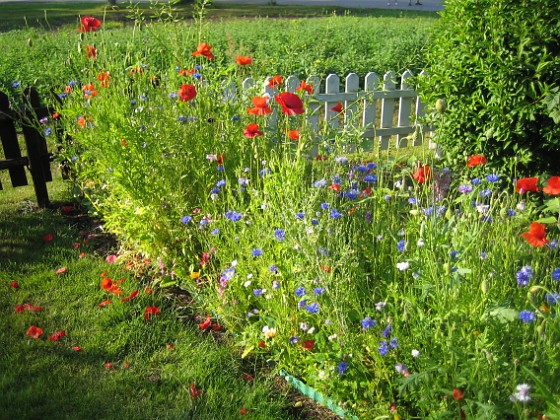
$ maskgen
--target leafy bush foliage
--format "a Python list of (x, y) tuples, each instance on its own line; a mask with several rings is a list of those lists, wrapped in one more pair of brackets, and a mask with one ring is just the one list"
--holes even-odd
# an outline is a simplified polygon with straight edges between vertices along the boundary
[(437, 117), (437, 140), (450, 162), (461, 158), (462, 154), (482, 153), (503, 166), (517, 165), (521, 171), (549, 170), (560, 162), (560, 124), (558, 98), (558, 86), (560, 82), (560, 16), (557, 0), (525, 0), (513, 2), (506, 0), (480, 0), (474, 1), (448, 0), (427, 59), (427, 76), (418, 80), (426, 102), (433, 105), (439, 97), (447, 101), (447, 109)]

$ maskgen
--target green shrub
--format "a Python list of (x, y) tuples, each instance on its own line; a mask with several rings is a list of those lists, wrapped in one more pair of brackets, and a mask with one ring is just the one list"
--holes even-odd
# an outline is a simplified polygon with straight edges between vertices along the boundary
[(520, 171), (550, 170), (560, 159), (560, 128), (558, 114), (558, 88), (560, 82), (560, 39), (558, 35), (560, 28), (558, 2), (554, 0), (522, 0), (515, 2), (504, 0), (478, 0), (474, 1), (448, 0), (427, 58), (427, 76), (418, 80), (427, 104), (434, 104), (439, 97), (447, 101), (447, 110), (437, 117), (437, 140), (447, 156), (457, 159), (457, 154), (483, 153), (501, 166), (517, 165)]

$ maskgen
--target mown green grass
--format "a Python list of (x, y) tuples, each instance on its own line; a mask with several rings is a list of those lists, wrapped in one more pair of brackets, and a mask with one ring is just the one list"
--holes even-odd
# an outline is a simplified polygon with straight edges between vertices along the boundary
[[(106, 3), (98, 2), (54, 2), (52, 3), (8, 3), (2, 5), (3, 14), (0, 18), (0, 31), (5, 31), (27, 27), (41, 27), (49, 29), (54, 29), (62, 25), (75, 24), (81, 16), (104, 16), (107, 23), (111, 21), (111, 26), (118, 26), (131, 22), (128, 18), (130, 11), (128, 7), (129, 3), (123, 2), (117, 7), (110, 8)], [(433, 12), (398, 10), (368, 9), (350, 9), (342, 7), (285, 5), (277, 6), (227, 3), (229, 4), (215, 3), (208, 9), (207, 18), (215, 19), (250, 18), (259, 17), (282, 18), (307, 18), (322, 17), (332, 15), (349, 15), (363, 17), (410, 17), (436, 18), (437, 14)], [(173, 6), (174, 13), (177, 19), (186, 20), (193, 19), (193, 6)], [(148, 3), (139, 3), (135, 7), (146, 12), (148, 17), (158, 18), (158, 7), (152, 6)]]
[[(57, 209), (38, 210), (35, 206), (32, 187), (10, 188), (0, 192), (0, 364), (0, 418), (102, 419), (189, 418), (205, 419), (238, 418), (240, 410), (245, 406), (252, 418), (291, 418), (285, 396), (273, 389), (272, 378), (256, 371), (261, 362), (242, 362), (231, 346), (228, 334), (212, 335), (202, 333), (194, 322), (186, 323), (178, 320), (176, 305), (156, 288), (154, 294), (144, 294), (144, 288), (152, 285), (147, 279), (140, 281), (120, 266), (107, 264), (91, 244), (85, 244), (75, 225)], [(117, 296), (106, 296), (100, 286), (102, 271), (114, 279), (126, 279), (120, 286), (127, 295), (134, 290), (139, 290), (139, 297), (123, 304)], [(48, 188), (55, 204), (67, 197), (68, 186), (58, 178)], [(144, 321), (143, 312), (147, 306), (157, 306), (162, 313), (148, 321)], [(42, 337), (36, 340), (26, 336), (26, 331), (32, 324), (44, 329)], [(27, 304), (42, 306), (42, 311), (16, 313), (16, 305)], [(63, 329), (68, 335), (59, 341), (49, 341), (48, 336)], [(191, 383), (204, 393), (194, 398), (189, 391)], [(103, 309), (97, 305), (108, 297), (113, 303)], [(52, 242), (44, 243), (43, 237), (47, 232), (55, 235)], [(244, 380), (242, 373), (254, 375), (255, 381)], [(68, 273), (60, 275), (54, 272), (64, 265)], [(10, 287), (12, 281), (19, 282), (19, 288)], [(74, 242), (81, 243), (80, 249), (74, 249)], [(85, 257), (78, 259), (79, 252), (85, 252)], [(81, 346), (81, 351), (74, 351), (73, 346)], [(106, 368), (105, 363), (113, 363), (112, 368)]]

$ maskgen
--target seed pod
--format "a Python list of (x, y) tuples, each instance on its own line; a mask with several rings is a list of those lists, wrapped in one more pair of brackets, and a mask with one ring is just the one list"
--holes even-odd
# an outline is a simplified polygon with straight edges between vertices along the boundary
[(28, 38), (27, 43), (28, 47), (32, 47), (33, 43), (32, 39), (30, 38)]
[(435, 105), (437, 113), (441, 113), (445, 112), (446, 108), (446, 102), (444, 99), (440, 98), (436, 101), (436, 105)]
[(486, 295), (488, 293), (488, 289), (489, 285), (488, 284), (488, 280), (486, 279), (484, 279), (481, 283), (480, 287), (483, 294)]

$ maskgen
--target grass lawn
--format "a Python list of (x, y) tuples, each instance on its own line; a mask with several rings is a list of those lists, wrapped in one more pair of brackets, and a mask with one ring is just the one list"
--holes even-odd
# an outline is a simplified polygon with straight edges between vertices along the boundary
[[(238, 418), (244, 408), (252, 418), (292, 418), (285, 392), (273, 388), (273, 378), (262, 373), (259, 361), (242, 361), (232, 346), (227, 333), (202, 331), (192, 317), (188, 323), (180, 321), (178, 306), (146, 277), (141, 279), (119, 264), (109, 264), (95, 250), (108, 251), (112, 242), (100, 239), (97, 231), (90, 229), (92, 225), (74, 225), (79, 217), (72, 211), (63, 216), (61, 209), (39, 210), (35, 208), (32, 187), (10, 188), (0, 193), (0, 297), (3, 303), (0, 308), (0, 394), (0, 418), (112, 418), (195, 418), (199, 419)], [(109, 294), (100, 287), (103, 276), (121, 280), (122, 295)], [(48, 186), (55, 201), (67, 197), (67, 186), (59, 179)], [(26, 335), (32, 325), (44, 331), (37, 340)], [(147, 307), (159, 308), (160, 313), (146, 320), (144, 314)], [(121, 299), (135, 290), (139, 291), (138, 297), (122, 303)], [(63, 330), (67, 334), (54, 341), (48, 337)], [(98, 304), (109, 299), (112, 303), (102, 307)], [(88, 235), (80, 234), (78, 230), (87, 228)], [(55, 272), (65, 266), (65, 274)]]

